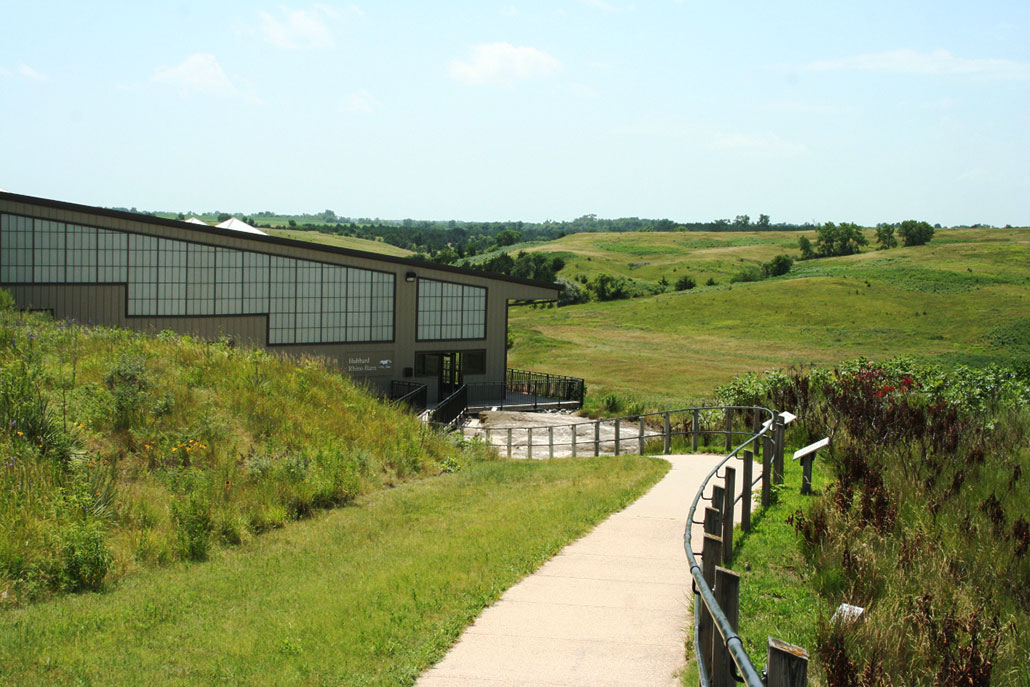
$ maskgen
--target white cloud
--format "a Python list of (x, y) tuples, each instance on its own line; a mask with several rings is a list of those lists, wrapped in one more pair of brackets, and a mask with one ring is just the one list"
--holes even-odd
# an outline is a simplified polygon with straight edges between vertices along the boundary
[(220, 96), (230, 96), (238, 93), (213, 54), (197, 53), (190, 56), (181, 64), (174, 67), (157, 69), (151, 77), (151, 81), (176, 87), (184, 94), (191, 93)]
[(365, 114), (372, 113), (379, 103), (377, 99), (367, 90), (355, 91), (344, 96), (341, 106), (341, 110), (345, 112), (363, 113)]
[(773, 156), (792, 156), (807, 152), (808, 148), (803, 144), (794, 143), (786, 140), (774, 134), (757, 134), (724, 133), (714, 135), (708, 147), (715, 150), (748, 152)]
[(940, 50), (924, 53), (909, 49), (901, 49), (889, 51), (864, 54), (832, 60), (817, 61), (807, 64), (806, 68), (811, 71), (857, 70), (926, 75), (980, 75), (998, 78), (1019, 79), (1030, 79), (1030, 63), (1020, 62), (1004, 59), (966, 58), (957, 57), (947, 50)]
[(50, 78), (46, 75), (41, 73), (29, 66), (23, 63), (19, 63), (18, 68), (19, 74), (26, 78), (37, 81), (45, 81)]
[(536, 48), (525, 46), (514, 46), (509, 43), (499, 42), (471, 46), (468, 61), (452, 60), (450, 64), (450, 75), (455, 80), (472, 85), (492, 85), (511, 86), (515, 81), (551, 75), (561, 70), (562, 63), (546, 52)]
[[(261, 32), (267, 41), (277, 46), (289, 49), (329, 47), (333, 45), (330, 29), (325, 18), (340, 16), (337, 11), (325, 5), (317, 4), (309, 10), (280, 7), (280, 18), (262, 10), (258, 11)], [(358, 8), (351, 6), (359, 12)]]
[(12, 73), (8, 69), (1, 67), (0, 68), (0, 77), (8, 77), (12, 76)]

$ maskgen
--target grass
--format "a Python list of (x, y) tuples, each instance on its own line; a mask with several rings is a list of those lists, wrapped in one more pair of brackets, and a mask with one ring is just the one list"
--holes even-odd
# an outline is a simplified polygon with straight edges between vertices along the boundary
[[(629, 300), (554, 308), (513, 307), (509, 327), (515, 343), (508, 358), (511, 366), (584, 377), (591, 394), (612, 392), (630, 396), (652, 408), (688, 405), (742, 372), (810, 365), (828, 365), (861, 355), (879, 359), (905, 354), (984, 362), (1001, 362), (1027, 356), (1023, 321), (1030, 310), (1030, 232), (1024, 229), (990, 230), (940, 230), (930, 245), (801, 262), (785, 277), (744, 284), (722, 285)], [(798, 236), (772, 234), (694, 234), (572, 235), (535, 250), (580, 250), (561, 275), (572, 276), (586, 263), (591, 268), (631, 276), (661, 265), (676, 265), (680, 273), (729, 275), (745, 263), (757, 264), (780, 252), (792, 252), (783, 243)], [(650, 267), (628, 268), (648, 250), (655, 251)], [(722, 247), (708, 248), (710, 241), (723, 241)]]
[(407, 257), (415, 254), (412, 251), (380, 241), (376, 241), (360, 238), (312, 230), (303, 230), (280, 228), (264, 229), (264, 231), (271, 236), (309, 242), (346, 249), (369, 252), (398, 257)]
[(356, 506), (327, 512), (235, 549), (220, 551), (206, 564), (181, 563), (162, 570), (132, 576), (107, 593), (74, 595), (0, 614), (0, 685), (185, 685), (222, 683), (248, 685), (406, 685), (441, 656), (465, 626), (504, 590), (607, 515), (633, 501), (665, 472), (669, 464), (652, 458), (616, 458), (478, 463), (458, 472), (362, 497)]
[(52, 594), (109, 584), (136, 570), (162, 566), (183, 558), (201, 559), (217, 546), (231, 547), (323, 509), (346, 504), (361, 494), (467, 465), (486, 457), (483, 449), (458, 446), (419, 423), (413, 416), (383, 403), (319, 360), (280, 358), (261, 350), (238, 349), (225, 342), (208, 343), (167, 332), (152, 336), (110, 328), (69, 326), (39, 314), (23, 314), (0, 308), (0, 452), (4, 457), (0, 485), (0, 606), (27, 602)]

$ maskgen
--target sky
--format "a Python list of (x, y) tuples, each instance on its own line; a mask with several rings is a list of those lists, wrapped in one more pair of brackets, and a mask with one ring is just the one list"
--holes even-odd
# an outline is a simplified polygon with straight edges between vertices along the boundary
[(0, 187), (18, 193), (94, 205), (152, 210), (303, 213), (331, 209), (342, 217), (398, 219), (562, 221), (585, 215), (700, 221), (766, 213), (775, 222), (851, 221), (867, 225), (913, 218), (941, 224), (1030, 225), (1030, 3), (1023, 1), (734, 2), (575, 0), (544, 2), (386, 2), (265, 4), (236, 1), (0, 2)]

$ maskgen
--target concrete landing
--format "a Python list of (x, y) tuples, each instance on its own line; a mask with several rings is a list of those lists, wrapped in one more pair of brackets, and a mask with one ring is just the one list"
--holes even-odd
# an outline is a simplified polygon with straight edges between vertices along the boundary
[[(537, 571), (507, 591), (497, 603), (483, 611), (439, 664), (422, 674), (417, 687), (531, 687), (584, 685), (606, 687), (678, 685), (676, 675), (685, 663), (685, 631), (690, 621), (691, 587), (689, 569), (683, 547), (683, 533), (687, 512), (699, 484), (721, 457), (705, 456), (667, 456), (673, 467), (648, 493), (567, 547)], [(694, 539), (700, 541), (700, 528), (695, 528)]]

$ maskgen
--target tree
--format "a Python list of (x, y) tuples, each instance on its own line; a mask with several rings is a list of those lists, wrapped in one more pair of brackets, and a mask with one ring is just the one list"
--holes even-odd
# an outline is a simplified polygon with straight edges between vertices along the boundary
[(559, 293), (558, 304), (559, 307), (570, 305), (585, 303), (589, 300), (589, 294), (586, 288), (576, 281), (559, 277), (556, 282), (561, 285), (562, 289)]
[(774, 277), (786, 274), (790, 271), (794, 261), (789, 255), (782, 254), (776, 256), (770, 261), (762, 265), (762, 271), (764, 276), (769, 277)]
[(768, 228), (770, 225), (770, 219), (769, 215), (765, 214), (760, 214), (758, 219), (755, 225), (760, 228)]
[(217, 216), (217, 222), (221, 223), (231, 218), (232, 216), (231, 214), (222, 212), (224, 213), (219, 213)]
[(869, 243), (856, 224), (844, 222), (837, 225), (832, 222), (828, 222), (817, 229), (816, 250), (819, 257), (828, 257), (849, 255), (859, 252), (861, 246)]
[(625, 278), (613, 276), (605, 272), (594, 277), (589, 286), (590, 289), (599, 301), (607, 301), (628, 298), (630, 295), (629, 283)]
[(799, 237), (799, 248), (801, 252), (800, 260), (806, 260), (816, 257), (810, 240), (805, 236), (803, 235)]
[(929, 242), (934, 236), (934, 228), (928, 223), (924, 221), (907, 220), (900, 223), (898, 228), (898, 232), (905, 246), (914, 246), (923, 245)]
[(741, 228), (747, 228), (750, 224), (750, 217), (745, 214), (741, 215), (736, 215), (734, 222), (734, 226)]
[(677, 280), (675, 286), (675, 290), (678, 291), (690, 290), (696, 287), (696, 281), (688, 275), (684, 275)]
[(501, 247), (513, 245), (521, 240), (522, 236), (521, 232), (511, 229), (507, 229), (497, 234), (495, 241), (497, 246)]
[(895, 233), (895, 229), (894, 225), (886, 223), (879, 223), (876, 228), (876, 239), (879, 245), (879, 250), (885, 250), (897, 247), (898, 243)]

